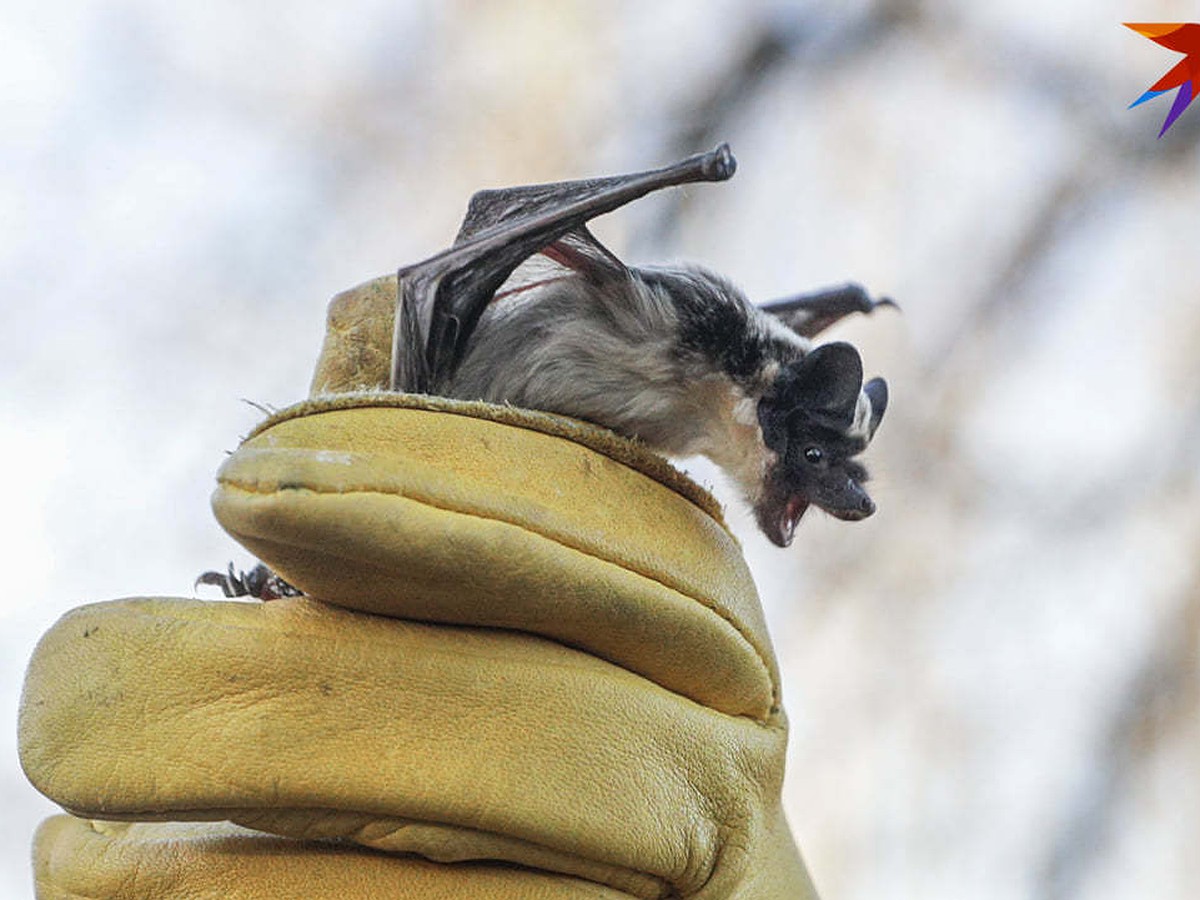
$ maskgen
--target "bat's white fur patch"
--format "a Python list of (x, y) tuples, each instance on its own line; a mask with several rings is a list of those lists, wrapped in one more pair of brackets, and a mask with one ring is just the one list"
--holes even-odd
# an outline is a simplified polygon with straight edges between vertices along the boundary
[(766, 472), (778, 459), (777, 454), (765, 447), (758, 417), (758, 398), (750, 396), (727, 378), (711, 378), (705, 386), (706, 396), (707, 425), (681, 455), (703, 455), (721, 467), (738, 485), (747, 501), (753, 505), (761, 499)]

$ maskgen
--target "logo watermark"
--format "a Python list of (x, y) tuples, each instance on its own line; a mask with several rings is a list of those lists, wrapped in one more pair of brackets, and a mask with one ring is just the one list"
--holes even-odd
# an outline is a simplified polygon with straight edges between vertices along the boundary
[(1131, 108), (1177, 88), (1178, 93), (1158, 136), (1162, 137), (1200, 92), (1200, 23), (1123, 23), (1129, 28), (1170, 50), (1185, 54), (1185, 58), (1179, 62), (1130, 105)]

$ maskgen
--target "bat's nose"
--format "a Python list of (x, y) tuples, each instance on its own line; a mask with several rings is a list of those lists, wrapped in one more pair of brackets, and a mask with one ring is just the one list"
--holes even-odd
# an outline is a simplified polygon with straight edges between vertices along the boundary
[(838, 519), (846, 521), (859, 521), (872, 515), (876, 508), (874, 502), (860, 488), (856, 486), (857, 497), (843, 499), (841, 503), (821, 507)]

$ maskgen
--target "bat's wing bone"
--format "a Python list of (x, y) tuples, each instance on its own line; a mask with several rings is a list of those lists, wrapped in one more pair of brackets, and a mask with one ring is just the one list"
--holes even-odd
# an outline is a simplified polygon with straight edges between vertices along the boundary
[(726, 143), (708, 153), (697, 155), (665, 168), (619, 176), (483, 191), (474, 195), (454, 246), (424, 261), (398, 270), (398, 298), (392, 360), (391, 389), (425, 393), (436, 392), (456, 370), (480, 316), (498, 288), (525, 259), (572, 231), (586, 234), (582, 227), (587, 221), (662, 188), (694, 182), (728, 180), (736, 170), (736, 161)]

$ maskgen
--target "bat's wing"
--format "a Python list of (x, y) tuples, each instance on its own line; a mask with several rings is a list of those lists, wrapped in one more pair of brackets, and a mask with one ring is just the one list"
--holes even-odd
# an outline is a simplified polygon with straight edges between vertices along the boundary
[(539, 251), (559, 264), (597, 277), (625, 270), (620, 261), (589, 234), (584, 223), (661, 188), (692, 182), (727, 180), (737, 167), (727, 144), (664, 168), (629, 175), (477, 192), (473, 197), (454, 246), (420, 263), (399, 269), (397, 315), (393, 352), (392, 389), (435, 393), (456, 370), (480, 316), (497, 291), (522, 262)]
[(762, 310), (776, 317), (794, 331), (804, 337), (813, 337), (846, 316), (855, 313), (870, 313), (882, 306), (898, 308), (896, 303), (889, 298), (873, 299), (860, 284), (848, 283), (843, 285), (820, 289), (760, 305)]

